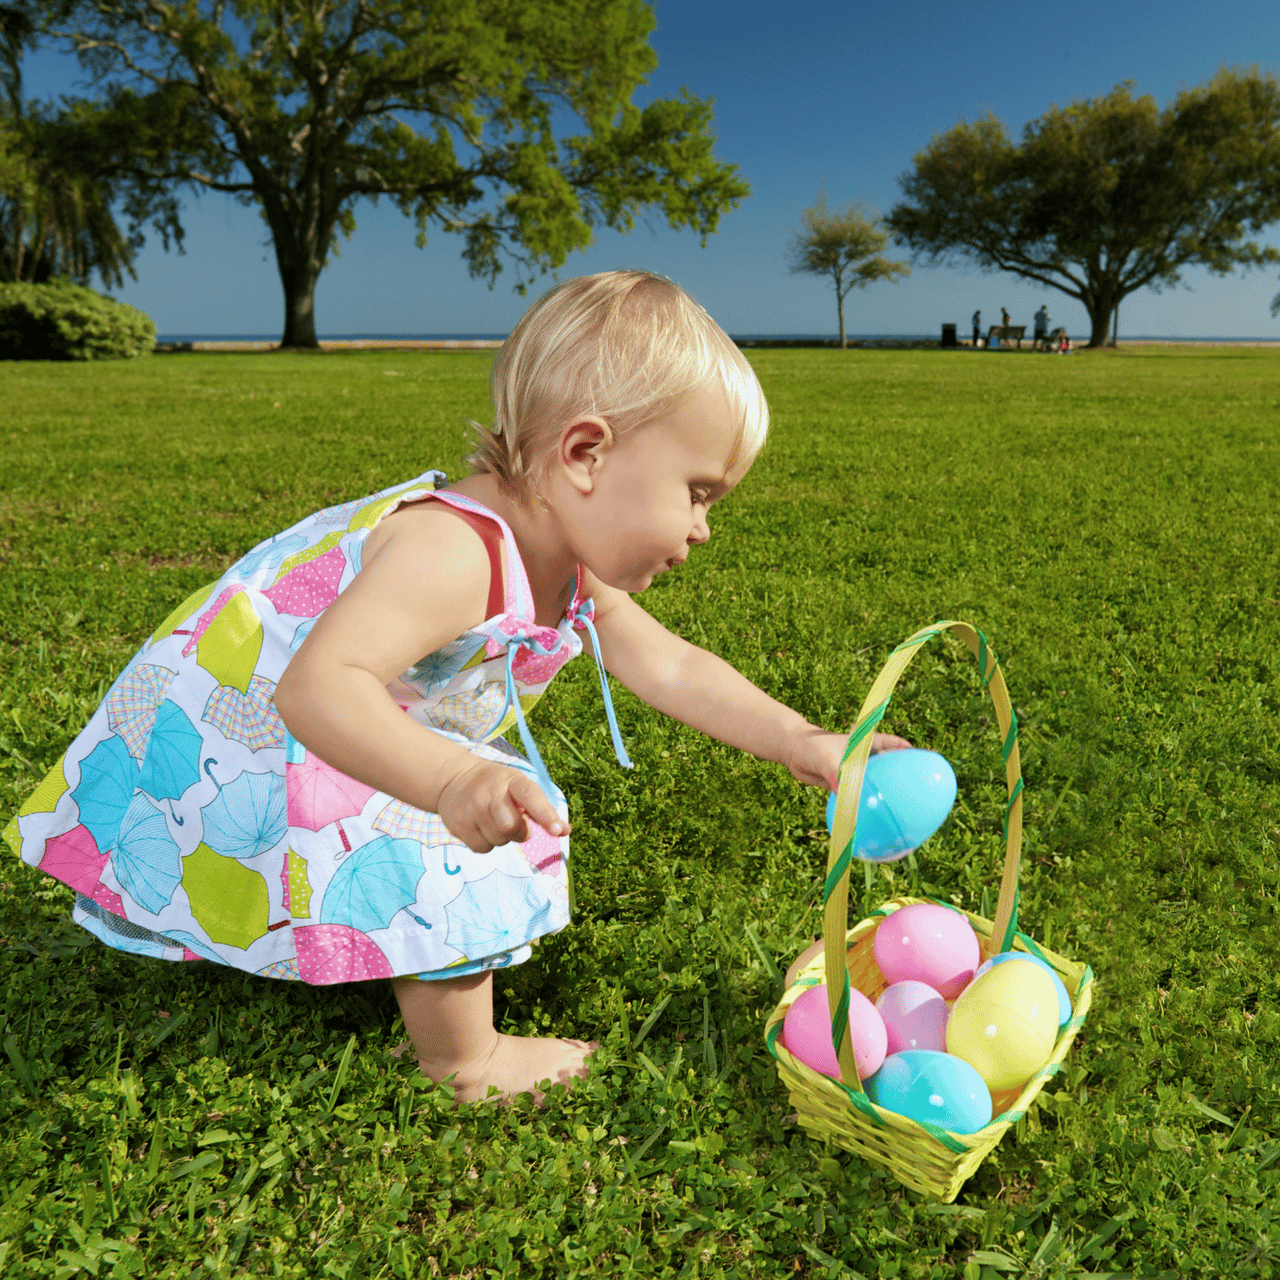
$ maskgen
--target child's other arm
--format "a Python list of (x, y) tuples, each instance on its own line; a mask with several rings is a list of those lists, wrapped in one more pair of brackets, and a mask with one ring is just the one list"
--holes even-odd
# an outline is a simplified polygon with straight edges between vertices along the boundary
[[(607, 669), (649, 705), (709, 735), (763, 759), (785, 764), (800, 782), (834, 790), (847, 736), (824, 731), (759, 689), (724, 660), (672, 634), (622, 591), (592, 580), (588, 584), (596, 604), (596, 624)], [(908, 745), (903, 739), (876, 734), (875, 749), (884, 750)]]
[(352, 582), (322, 614), (281, 677), (274, 701), (291, 734), (333, 768), (420, 809), (438, 813), (454, 835), (479, 852), (528, 835), (523, 813), (553, 832), (563, 824), (537, 784), (516, 771), (479, 759), (464, 748), (414, 721), (394, 702), (386, 686), (411, 665), (482, 622), (491, 571), (481, 538), (465, 523), (434, 504), (407, 507), (387, 518), (386, 531)]

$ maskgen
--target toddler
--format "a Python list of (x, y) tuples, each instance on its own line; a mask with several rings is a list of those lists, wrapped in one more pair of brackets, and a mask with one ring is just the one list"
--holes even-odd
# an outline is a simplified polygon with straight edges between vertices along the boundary
[[(423, 1073), (454, 1084), (457, 1101), (511, 1095), (583, 1074), (591, 1046), (576, 1040), (501, 1036), (492, 1023), (492, 971), (527, 960), (532, 943), (568, 924), (568, 808), (542, 763), (524, 717), (558, 670), (587, 645), (595, 658), (616, 753), (629, 766), (610, 703), (606, 669), (653, 707), (760, 758), (784, 763), (800, 782), (834, 789), (845, 738), (814, 726), (755, 687), (724, 661), (668, 632), (632, 598), (709, 539), (709, 510), (739, 483), (765, 442), (769, 410), (751, 366), (724, 332), (675, 284), (645, 272), (611, 272), (564, 283), (534, 303), (498, 354), (491, 375), (495, 428), (481, 431), (472, 474), (450, 486), (438, 471), (309, 517), (256, 548), (174, 611), (139, 650), (90, 721), (5, 833), (25, 858), (76, 889), (75, 920), (112, 947), (165, 959), (205, 959), (266, 976), (321, 984), (390, 978)], [(515, 727), (526, 752), (520, 755), (502, 736)]]

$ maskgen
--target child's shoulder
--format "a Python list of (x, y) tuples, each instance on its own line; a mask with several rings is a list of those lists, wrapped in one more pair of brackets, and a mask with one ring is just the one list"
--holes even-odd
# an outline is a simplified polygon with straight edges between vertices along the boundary
[(421, 564), (425, 562), (448, 567), (465, 576), (487, 569), (489, 561), (484, 539), (468, 520), (459, 518), (457, 510), (445, 502), (433, 500), (434, 495), (428, 494), (399, 507), (384, 517), (370, 532), (365, 542), (362, 560), (365, 569), (381, 557)]

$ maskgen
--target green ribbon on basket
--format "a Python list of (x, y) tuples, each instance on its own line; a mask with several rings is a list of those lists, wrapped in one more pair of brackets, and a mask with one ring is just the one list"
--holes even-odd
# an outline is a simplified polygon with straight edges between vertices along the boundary
[[(826, 975), (833, 1045), (840, 1068), (842, 1085), (861, 1110), (874, 1112), (862, 1088), (848, 1035), (848, 1013), (851, 989), (844, 945), (848, 923), (848, 889), (858, 803), (875, 727), (882, 721), (897, 683), (922, 644), (950, 629), (963, 639), (977, 660), (980, 677), (995, 707), (1008, 792), (1004, 818), (1005, 859), (992, 936), (999, 952), (1009, 950), (1017, 933), (1018, 879), (1022, 837), (1022, 784), (1016, 720), (999, 663), (982, 632), (965, 621), (939, 621), (912, 634), (893, 651), (868, 692), (842, 758), (824, 888), (823, 931)], [(945, 1131), (937, 1130), (940, 1142)]]

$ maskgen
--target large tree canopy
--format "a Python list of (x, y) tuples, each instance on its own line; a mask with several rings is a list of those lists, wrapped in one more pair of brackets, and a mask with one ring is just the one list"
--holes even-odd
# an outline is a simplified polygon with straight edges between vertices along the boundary
[(1173, 285), (1185, 266), (1202, 265), (1215, 274), (1280, 260), (1280, 254), (1247, 238), (1280, 218), (1280, 85), (1275, 76), (1224, 70), (1206, 84), (1184, 91), (1162, 111), (1149, 95), (1135, 99), (1128, 83), (1099, 98), (1055, 108), (1025, 126), (1021, 145), (1012, 144), (1002, 123), (992, 115), (934, 137), (899, 181), (906, 197), (885, 220), (898, 239), (932, 264), (968, 260), (986, 269), (1004, 269), (1058, 289), (1084, 303), (1092, 320), (1091, 347), (1106, 342), (1109, 322), (1124, 296), (1140, 288)]
[(830, 279), (836, 292), (840, 343), (842, 350), (847, 346), (843, 302), (849, 290), (855, 286), (863, 288), (878, 279), (894, 279), (910, 274), (907, 264), (882, 257), (888, 238), (877, 215), (869, 211), (862, 202), (854, 202), (843, 210), (828, 211), (824, 193), (820, 193), (816, 204), (803, 212), (804, 231), (792, 233), (789, 257), (792, 272), (819, 275)]
[[(693, 227), (704, 239), (716, 229), (720, 213), (749, 194), (735, 167), (717, 162), (712, 153), (711, 104), (685, 95), (637, 108), (630, 97), (657, 63), (648, 39), (655, 17), (641, 0), (351, 0), (62, 0), (64, 17), (49, 28), (82, 58), (115, 99), (125, 90), (162, 95), (187, 126), (183, 137), (137, 157), (135, 173), (144, 180), (226, 192), (259, 208), (270, 230), (285, 295), (284, 346), (315, 346), (314, 287), (339, 234), (352, 234), (356, 202), (386, 196), (417, 221), (420, 246), (432, 222), (460, 236), (471, 273), (492, 283), (506, 262), (516, 265), (517, 287), (589, 244), (598, 225), (630, 230), (639, 211), (656, 206), (673, 228)], [(556, 137), (572, 114), (586, 131)]]

